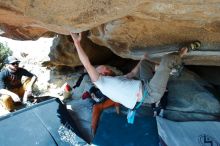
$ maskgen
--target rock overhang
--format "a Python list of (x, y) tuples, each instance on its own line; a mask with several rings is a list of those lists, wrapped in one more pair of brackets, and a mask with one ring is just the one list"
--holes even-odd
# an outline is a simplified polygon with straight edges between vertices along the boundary
[[(161, 54), (177, 50), (183, 44), (195, 40), (200, 40), (203, 44), (200, 51), (191, 55), (196, 57), (188, 57), (188, 63), (193, 64), (192, 58), (197, 58), (199, 64), (205, 64), (205, 60), (209, 59), (209, 65), (215, 65), (217, 60), (220, 48), (220, 17), (219, 13), (220, 2), (216, 0), (212, 1), (202, 1), (198, 0), (188, 1), (161, 1), (157, 2), (149, 0), (90, 0), (92, 1), (84, 0), (52, 0), (44, 1), (28, 0), (24, 1), (14, 0), (8, 1), (0, 0), (0, 27), (2, 36), (22, 40), (34, 40), (42, 36), (51, 37), (56, 33), (66, 35), (71, 31), (75, 32), (88, 31), (90, 32), (89, 38), (96, 44), (107, 47), (113, 52), (118, 55), (125, 58), (139, 59), (145, 51), (149, 53), (152, 58), (160, 57)], [(211, 53), (204, 52), (204, 50), (209, 52)], [(213, 54), (213, 51), (218, 52)]]

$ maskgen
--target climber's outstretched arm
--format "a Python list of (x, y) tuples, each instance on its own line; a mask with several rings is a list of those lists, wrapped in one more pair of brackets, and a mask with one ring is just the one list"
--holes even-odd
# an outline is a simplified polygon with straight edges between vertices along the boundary
[(91, 63), (89, 60), (88, 56), (87, 55), (81, 46), (80, 42), (82, 37), (82, 34), (80, 33), (78, 34), (70, 32), (71, 35), (75, 45), (79, 58), (82, 63), (87, 71), (92, 81), (93, 82), (97, 81), (99, 77), (99, 73), (97, 72), (95, 68)]

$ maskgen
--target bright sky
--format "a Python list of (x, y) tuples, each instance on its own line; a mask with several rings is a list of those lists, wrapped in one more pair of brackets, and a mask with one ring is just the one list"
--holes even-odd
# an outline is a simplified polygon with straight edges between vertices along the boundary
[(9, 39), (4, 37), (0, 37), (0, 42), (4, 44), (8, 44), (6, 45), (13, 51), (13, 55), (19, 58), (20, 58), (20, 53), (23, 52), (29, 54), (29, 57), (33, 57), (34, 58), (48, 55), (49, 51), (50, 51), (50, 47), (52, 44), (53, 38), (41, 38), (35, 41), (20, 41)]

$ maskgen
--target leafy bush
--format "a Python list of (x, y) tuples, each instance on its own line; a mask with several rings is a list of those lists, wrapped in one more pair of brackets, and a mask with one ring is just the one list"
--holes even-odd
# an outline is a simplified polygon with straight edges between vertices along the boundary
[(4, 61), (8, 56), (12, 55), (12, 51), (10, 49), (7, 45), (8, 44), (4, 44), (0, 42), (0, 68), (1, 70), (4, 65)]

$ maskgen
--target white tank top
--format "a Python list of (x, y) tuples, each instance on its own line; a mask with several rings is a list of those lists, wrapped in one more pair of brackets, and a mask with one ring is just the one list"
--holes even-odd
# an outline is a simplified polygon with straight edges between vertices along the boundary
[(137, 80), (128, 79), (122, 76), (113, 77), (109, 76), (102, 76), (100, 75), (97, 81), (94, 82), (95, 85), (100, 89), (102, 93), (112, 100), (121, 104), (128, 108), (133, 109), (136, 103), (138, 98), (138, 93), (139, 95), (141, 91), (142, 93), (142, 86), (141, 81)]

